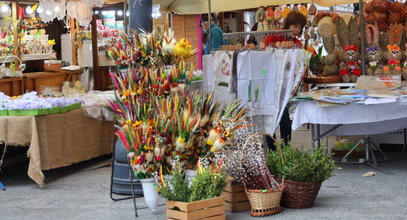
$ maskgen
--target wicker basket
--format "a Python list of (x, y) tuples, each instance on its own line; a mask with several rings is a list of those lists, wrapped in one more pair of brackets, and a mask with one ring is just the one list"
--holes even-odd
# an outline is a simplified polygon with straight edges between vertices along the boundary
[(47, 72), (57, 72), (61, 71), (62, 67), (62, 63), (61, 61), (47, 60), (45, 61), (44, 62), (44, 71)]
[(303, 78), (304, 83), (312, 84), (327, 83), (335, 83), (342, 82), (341, 76), (339, 75), (336, 75), (332, 76), (321, 76), (313, 77), (307, 76)]
[[(280, 204), (281, 199), (284, 188), (285, 187), (284, 182), (284, 177), (280, 184), (280, 188), (275, 190), (267, 189), (269, 190), (258, 190), (248, 189), (244, 183), (245, 191), (249, 200), (251, 207), (251, 213), (250, 211), (251, 216), (265, 216), (274, 214), (278, 213), (282, 211)], [(258, 135), (265, 135), (270, 137), (274, 139), (271, 135), (264, 133), (259, 132), (251, 135), (246, 141), (243, 147), (241, 153), (240, 157), (241, 162), (243, 158), (243, 153), (245, 149), (251, 138), (252, 138)]]
[(295, 208), (299, 209), (308, 208), (312, 207), (320, 189), (322, 182), (313, 183), (303, 182), (298, 182), (286, 180), (285, 179), (284, 184), (285, 188), (282, 197), (281, 201), (281, 205), (288, 208)]
[(249, 199), (251, 207), (252, 207), (251, 212), (250, 211), (251, 216), (264, 216), (278, 213), (282, 211), (281, 206), (280, 208), (280, 203), (283, 191), (283, 189), (282, 189), (275, 191), (267, 190), (269, 191), (246, 189), (246, 193)]

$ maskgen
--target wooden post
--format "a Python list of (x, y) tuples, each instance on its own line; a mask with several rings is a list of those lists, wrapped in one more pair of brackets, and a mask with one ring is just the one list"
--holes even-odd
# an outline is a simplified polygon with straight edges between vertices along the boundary
[(97, 25), (96, 20), (97, 18), (95, 14), (93, 14), (92, 17), (91, 25), (92, 37), (92, 51), (93, 63), (94, 83), (94, 89), (97, 90), (101, 90), (101, 74), (99, 66), (98, 55), (98, 48), (97, 43), (98, 45), (97, 34)]
[(76, 27), (75, 20), (74, 18), (70, 18), (70, 30), (71, 44), (72, 50), (71, 48), (72, 56), (72, 64), (70, 65), (77, 65), (76, 46), (75, 48), (75, 33)]
[[(15, 56), (19, 56), (19, 40), (17, 28), (17, 22), (18, 18), (17, 13), (18, 1), (14, 2), (12, 2), (12, 16), (13, 28), (14, 46), (14, 51), (13, 51)], [(18, 62), (18, 59), (16, 59), (16, 63), (17, 62)], [(20, 65), (17, 63), (16, 64), (16, 65)]]

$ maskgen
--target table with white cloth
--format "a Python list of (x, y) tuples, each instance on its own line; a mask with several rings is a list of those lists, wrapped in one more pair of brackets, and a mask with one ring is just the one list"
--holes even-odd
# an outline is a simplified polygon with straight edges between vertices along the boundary
[(325, 107), (318, 106), (317, 101), (302, 101), (297, 104), (293, 117), (292, 129), (294, 130), (298, 129), (302, 124), (311, 123), (312, 143), (312, 147), (314, 148), (316, 140), (320, 146), (320, 139), (328, 135), (344, 136), (353, 135), (365, 135), (380, 134), (398, 131), (405, 129), (407, 126), (407, 105), (399, 101), (392, 103), (367, 105), (363, 105), (354, 103), (353, 104)]

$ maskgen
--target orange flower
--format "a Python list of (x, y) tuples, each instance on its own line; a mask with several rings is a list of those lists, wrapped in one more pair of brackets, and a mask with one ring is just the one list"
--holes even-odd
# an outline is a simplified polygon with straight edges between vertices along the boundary
[(395, 45), (387, 45), (387, 49), (390, 51), (400, 51), (401, 50), (399, 46)]

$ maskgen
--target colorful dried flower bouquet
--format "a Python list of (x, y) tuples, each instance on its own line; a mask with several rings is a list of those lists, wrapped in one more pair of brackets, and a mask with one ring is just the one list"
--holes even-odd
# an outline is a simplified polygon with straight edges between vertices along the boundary
[[(157, 31), (150, 34), (140, 33), (142, 34), (133, 33), (131, 38), (121, 34), (121, 39), (115, 47), (110, 49), (108, 53), (116, 62), (118, 68), (116, 72), (110, 74), (115, 88), (116, 100), (109, 103), (110, 108), (117, 121), (117, 135), (124, 144), (128, 153), (128, 158), (134, 172), (139, 179), (152, 178), (158, 173), (167, 174), (171, 171), (170, 160), (178, 156), (182, 167), (194, 170), (199, 158), (206, 158), (211, 161), (215, 151), (232, 142), (233, 134), (240, 126), (248, 111), (238, 101), (226, 107), (215, 101), (212, 94), (205, 95), (192, 91), (188, 87), (194, 75), (194, 66), (184, 60), (196, 53), (191, 48), (190, 43), (184, 39), (174, 46), (172, 56), (169, 48), (174, 42), (173, 38), (168, 41), (168, 34)], [(171, 71), (165, 68), (169, 59), (172, 63)], [(170, 59), (163, 56), (163, 51), (173, 57)]]

